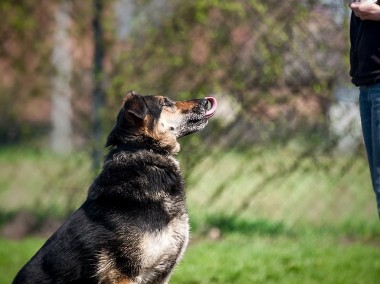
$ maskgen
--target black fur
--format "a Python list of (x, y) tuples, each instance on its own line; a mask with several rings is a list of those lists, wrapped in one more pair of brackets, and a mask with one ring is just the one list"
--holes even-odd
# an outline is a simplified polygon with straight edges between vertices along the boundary
[[(167, 283), (171, 271), (183, 253), (188, 241), (187, 222), (187, 211), (185, 203), (184, 182), (177, 162), (172, 156), (171, 149), (175, 148), (164, 145), (148, 133), (154, 130), (162, 114), (161, 98), (155, 97), (143, 97), (135, 93), (129, 93), (123, 107), (118, 115), (116, 125), (107, 139), (107, 145), (110, 149), (101, 172), (90, 187), (87, 198), (80, 208), (53, 234), (36, 254), (20, 271), (14, 280), (14, 284), (47, 283)], [(175, 110), (181, 115), (186, 115), (195, 109), (201, 109), (201, 114), (205, 112), (206, 104), (198, 100), (193, 103), (197, 108)], [(157, 254), (155, 250), (149, 251), (151, 246), (155, 245), (154, 241), (157, 234), (163, 234), (163, 251)], [(202, 122), (198, 128), (202, 129), (206, 123)], [(154, 262), (148, 265), (155, 258)]]

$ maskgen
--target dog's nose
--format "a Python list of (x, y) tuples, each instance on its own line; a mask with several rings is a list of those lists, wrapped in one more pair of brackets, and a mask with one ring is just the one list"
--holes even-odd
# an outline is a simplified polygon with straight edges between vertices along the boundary
[(208, 108), (209, 104), (209, 101), (206, 99), (202, 99), (201, 102), (201, 106), (205, 108), (207, 111), (209, 107)]

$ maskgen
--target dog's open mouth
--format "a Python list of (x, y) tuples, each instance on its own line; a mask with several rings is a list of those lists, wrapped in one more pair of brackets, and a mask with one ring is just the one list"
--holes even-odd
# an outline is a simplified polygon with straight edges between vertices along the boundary
[(211, 117), (215, 114), (217, 107), (217, 100), (213, 97), (205, 97), (205, 98), (208, 102), (207, 108), (208, 108), (205, 114), (205, 118), (207, 119)]

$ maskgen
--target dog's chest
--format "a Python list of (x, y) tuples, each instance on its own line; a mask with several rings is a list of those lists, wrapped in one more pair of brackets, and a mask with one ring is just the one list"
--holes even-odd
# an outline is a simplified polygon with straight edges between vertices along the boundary
[(166, 227), (158, 231), (149, 233), (145, 233), (142, 239), (140, 248), (142, 253), (142, 263), (146, 270), (154, 270), (156, 269), (171, 263), (177, 263), (183, 255), (188, 243), (189, 237), (189, 227), (187, 214), (185, 214), (180, 217), (173, 219)]

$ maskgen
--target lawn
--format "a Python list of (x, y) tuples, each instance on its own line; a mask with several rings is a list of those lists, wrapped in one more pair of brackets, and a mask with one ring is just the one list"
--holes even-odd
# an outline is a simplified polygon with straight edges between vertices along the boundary
[[(233, 233), (226, 235), (219, 240), (215, 241), (198, 236), (194, 237), (182, 261), (175, 271), (171, 283), (185, 284), (234, 283), (293, 284), (297, 283), (304, 284), (330, 284), (376, 284), (380, 278), (380, 248), (375, 243), (333, 238), (331, 235), (319, 234), (307, 234), (268, 236), (261, 234), (247, 234)], [(29, 239), (21, 241), (12, 241), (1, 239), (0, 244), (0, 284), (6, 284), (10, 283), (16, 272), (38, 248), (44, 242), (40, 239)]]
[(305, 284), (309, 283), (354, 284), (364, 283), (369, 284), (378, 282), (380, 275), (380, 249), (369, 244), (338, 242), (327, 237), (319, 238), (315, 236), (309, 237), (302, 236), (298, 237), (282, 237), (246, 236), (236, 235), (231, 237), (226, 237), (223, 241), (213, 242), (204, 240), (191, 245), (183, 261), (174, 274), (172, 283), (237, 283), (283, 283), (289, 284), (296, 283)]
[[(192, 240), (184, 259), (174, 273), (171, 283), (297, 283), (366, 284), (377, 283), (380, 278), (380, 227), (366, 161), (364, 156), (336, 156), (315, 152), (309, 153), (292, 146), (278, 147), (265, 146), (245, 151), (230, 151), (226, 153), (213, 150), (192, 165), (187, 163), (187, 157), (180, 154), (186, 178), (187, 198), (192, 229)], [(77, 153), (69, 157), (27, 149), (13, 148), (0, 151), (0, 227), (20, 211), (35, 216), (36, 226), (46, 218), (61, 218), (79, 205), (85, 196), (92, 179), (91, 164), (86, 153)], [(0, 284), (9, 283), (19, 268), (34, 254), (47, 237), (27, 237), (18, 241), (6, 239), (0, 235)], [(221, 237), (212, 240), (208, 234), (213, 228), (221, 232)]]
[(39, 248), (43, 243), (43, 239), (29, 238), (22, 241), (13, 241), (4, 239), (0, 239), (0, 284), (9, 284), (13, 279), (16, 273)]

